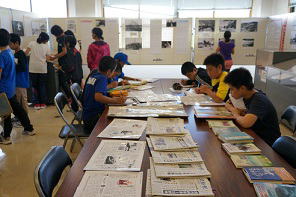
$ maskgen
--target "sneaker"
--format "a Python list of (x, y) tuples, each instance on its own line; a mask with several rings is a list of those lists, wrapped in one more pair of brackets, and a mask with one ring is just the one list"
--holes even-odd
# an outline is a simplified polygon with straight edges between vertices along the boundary
[(33, 131), (29, 131), (23, 130), (22, 134), (24, 135), (28, 135), (31, 136), (36, 135), (36, 133), (33, 129)]
[(35, 110), (39, 110), (40, 108), (40, 104), (35, 104), (34, 107)]
[(11, 119), (11, 121), (12, 123), (17, 122), (19, 122), (18, 118), (15, 117)]
[(4, 138), (2, 135), (0, 138), (0, 144), (7, 145), (12, 144), (12, 140), (11, 142), (10, 137)]
[(40, 109), (45, 109), (47, 106), (44, 104), (40, 104)]
[(19, 128), (23, 127), (20, 121), (16, 122), (14, 122), (13, 125), (13, 127), (18, 128)]

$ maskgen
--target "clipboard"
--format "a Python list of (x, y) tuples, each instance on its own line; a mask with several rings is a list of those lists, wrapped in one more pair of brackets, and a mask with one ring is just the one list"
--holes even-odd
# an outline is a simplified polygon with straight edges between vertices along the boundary
[(10, 115), (13, 111), (11, 107), (10, 103), (5, 93), (0, 93), (0, 117), (5, 117)]

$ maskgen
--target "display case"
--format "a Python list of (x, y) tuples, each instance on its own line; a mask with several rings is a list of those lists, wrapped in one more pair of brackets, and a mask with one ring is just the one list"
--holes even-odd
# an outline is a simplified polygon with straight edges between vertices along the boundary
[(274, 105), (277, 111), (279, 119), (281, 115), (285, 108), (291, 105), (296, 105), (296, 51), (284, 51), (284, 52), (268, 50), (261, 49), (257, 50), (256, 67), (254, 80), (255, 88), (262, 90), (267, 95)]

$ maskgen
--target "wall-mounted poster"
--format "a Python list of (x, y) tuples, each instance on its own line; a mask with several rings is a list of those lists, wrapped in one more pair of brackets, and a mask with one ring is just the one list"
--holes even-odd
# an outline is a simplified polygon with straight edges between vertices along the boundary
[(96, 27), (105, 27), (105, 20), (103, 19), (96, 19), (95, 23), (96, 25)]
[(199, 38), (198, 41), (198, 48), (201, 49), (206, 49), (210, 50), (213, 49), (214, 45), (214, 38)]
[(254, 47), (254, 42), (255, 42), (253, 38), (244, 38), (242, 43), (242, 47)]
[(241, 32), (257, 32), (258, 28), (258, 21), (242, 21), (241, 24)]
[(142, 24), (141, 20), (135, 19), (128, 19), (126, 20), (125, 21), (125, 31), (142, 31)]
[(22, 21), (12, 21), (12, 23), (13, 33), (18, 34), (20, 36), (24, 36), (24, 26)]
[(236, 30), (236, 28), (237, 20), (220, 20), (219, 29), (220, 32), (230, 31), (231, 32), (235, 32)]
[(68, 20), (66, 21), (67, 29), (68, 30), (70, 30), (74, 33), (76, 33), (76, 21), (74, 20)]
[(215, 20), (199, 20), (199, 24), (198, 28), (199, 32), (214, 32), (215, 30)]
[(175, 20), (169, 19), (168, 21), (167, 19), (166, 26), (167, 27), (176, 27), (177, 26), (177, 22)]
[(126, 38), (125, 41), (126, 46), (126, 50), (138, 50), (142, 49), (142, 39), (140, 38)]

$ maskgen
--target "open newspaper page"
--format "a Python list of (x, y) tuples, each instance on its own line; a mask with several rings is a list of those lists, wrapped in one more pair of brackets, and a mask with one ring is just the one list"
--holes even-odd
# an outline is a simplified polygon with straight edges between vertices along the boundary
[(192, 94), (194, 95), (185, 96), (181, 97), (181, 102), (185, 105), (192, 105), (209, 106), (223, 106), (226, 104), (224, 103), (217, 103), (212, 100), (211, 97), (208, 96), (203, 94)]
[(210, 128), (215, 127), (236, 127), (236, 125), (232, 122), (234, 121), (228, 120), (207, 120), (208, 123)]
[(144, 153), (146, 143), (143, 141), (137, 141), (115, 140), (102, 140), (100, 144), (85, 167), (84, 169), (89, 171), (94, 170), (100, 170), (121, 171), (140, 171)]
[(153, 105), (127, 106), (111, 106), (109, 107), (108, 116), (111, 117), (186, 117), (188, 116), (184, 109), (183, 105), (179, 104), (174, 104), (176, 105), (167, 105), (165, 106)]
[(141, 197), (142, 184), (143, 172), (123, 172), (101, 171), (86, 171), (73, 197), (98, 197), (117, 196), (120, 194), (121, 197)]
[(229, 112), (226, 108), (221, 106), (217, 107), (218, 106), (213, 107), (209, 107), (195, 106), (194, 111), (195, 109), (195, 116), (198, 118), (210, 118), (217, 119), (215, 118), (226, 119), (234, 119), (234, 117), (231, 112)]
[(173, 101), (180, 101), (180, 97), (174, 95), (168, 94), (157, 94), (155, 93), (151, 90), (146, 90), (142, 91), (137, 91), (139, 92), (133, 91), (129, 92), (129, 97), (133, 97), (137, 99), (140, 102), (156, 102)]
[(149, 135), (157, 135), (170, 136), (174, 136), (185, 135), (186, 133), (186, 131), (184, 131), (184, 120), (180, 118), (157, 118), (149, 117), (147, 123), (148, 126), (147, 127), (146, 134)]
[(185, 136), (175, 137), (157, 136), (150, 136), (151, 142), (153, 147), (155, 151), (167, 151), (184, 150), (184, 149), (187, 150), (192, 148), (196, 148), (198, 147), (197, 143), (193, 140), (190, 134), (186, 134)]
[(154, 167), (155, 173), (156, 176), (162, 178), (171, 178), (169, 177), (176, 178), (195, 177), (202, 177), (209, 178), (211, 175), (209, 171), (207, 169), (204, 163), (198, 163), (178, 164), (158, 164), (154, 163), (152, 158), (150, 158), (151, 162), (151, 168)]
[(146, 175), (150, 174), (151, 178), (151, 194), (154, 196), (214, 196), (210, 183), (207, 178), (164, 178), (160, 178), (156, 177), (155, 172), (153, 168), (151, 168), (150, 173)]
[(147, 121), (138, 120), (128, 119), (114, 119), (98, 136), (98, 137), (103, 138), (110, 138), (129, 139), (139, 139), (143, 133), (146, 127)]
[(154, 88), (154, 86), (150, 85), (142, 85), (138, 86), (132, 86), (132, 89), (140, 91), (146, 90)]
[(223, 143), (222, 146), (227, 153), (230, 154), (261, 154), (261, 151), (255, 144), (251, 143), (233, 144), (229, 143)]

